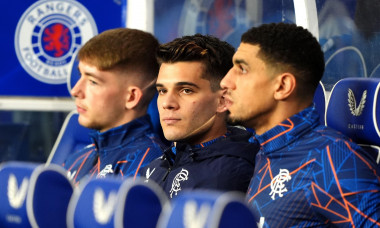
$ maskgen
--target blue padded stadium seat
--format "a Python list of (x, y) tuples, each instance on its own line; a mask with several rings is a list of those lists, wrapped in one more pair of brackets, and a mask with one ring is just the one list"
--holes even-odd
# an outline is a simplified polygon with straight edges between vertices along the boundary
[(320, 82), (315, 92), (313, 101), (318, 112), (320, 116), (320, 123), (324, 125), (325, 123), (325, 119), (326, 101), (326, 94), (325, 90), (324, 85)]
[(70, 202), (68, 210), (67, 219), (68, 227), (74, 228), (86, 227), (90, 227), (94, 228), (99, 227), (114, 227), (114, 217), (117, 200), (117, 194), (123, 180), (111, 178), (107, 178), (105, 179), (92, 179), (80, 185), (80, 191), (75, 192)]
[(31, 225), (28, 218), (26, 206), (26, 198), (29, 187), (30, 179), (33, 171), (40, 165), (36, 163), (18, 162), (6, 162), (1, 165), (0, 170), (0, 221), (1, 227), (31, 227)]
[(58, 165), (52, 164), (47, 166), (39, 166), (34, 170), (30, 179), (30, 184), (27, 196), (27, 200), (26, 204), (28, 217), (32, 227), (49, 228), (47, 227), (62, 228), (67, 228), (66, 219), (67, 211), (70, 200), (74, 190), (74, 185), (68, 177), (65, 169)]
[(70, 153), (74, 153), (88, 145), (92, 143), (89, 136), (91, 129), (86, 128), (80, 125), (78, 121), (79, 114), (75, 111), (71, 111), (68, 115), (65, 120), (55, 143), (47, 161), (47, 164), (57, 164), (62, 165), (65, 161), (67, 157)]
[(75, 192), (69, 206), (67, 219), (68, 223), (68, 227), (76, 228), (87, 227), (113, 227), (120, 228), (124, 227), (135, 228), (155, 228), (160, 214), (164, 206), (168, 201), (165, 194), (158, 185), (151, 183), (146, 183), (141, 179), (138, 178), (134, 181), (132, 177), (124, 181), (114, 178), (107, 178), (103, 179), (92, 179), (80, 186), (80, 192)]
[(42, 228), (49, 227), (66, 228), (66, 215), (67, 209), (74, 187), (68, 178), (65, 170), (61, 167), (57, 165), (52, 165), (46, 166), (42, 164), (22, 162), (5, 162), (0, 169), (0, 223), (1, 227), (38, 227)]
[(115, 227), (136, 227), (155, 228), (157, 224), (160, 215), (164, 207), (170, 203), (166, 195), (163, 191), (160, 186), (153, 182), (146, 182), (145, 179), (138, 178), (134, 180), (131, 177), (124, 182), (119, 191), (119, 196), (118, 194), (119, 201), (117, 205), (115, 216)]
[(189, 227), (212, 228), (225, 228), (236, 227), (243, 228), (247, 227), (252, 228), (257, 226), (253, 213), (246, 203), (243, 196), (238, 193), (234, 192), (221, 193), (216, 191), (198, 190), (192, 191), (185, 191), (180, 195), (173, 199), (171, 207), (165, 207), (160, 217), (157, 227), (160, 228), (182, 228)]
[(360, 145), (379, 163), (380, 155), (380, 133), (379, 129), (380, 125), (380, 107), (379, 98), (380, 78), (347, 78), (338, 81), (331, 92), (326, 112), (326, 125), (331, 127), (341, 132), (351, 138), (352, 140)]

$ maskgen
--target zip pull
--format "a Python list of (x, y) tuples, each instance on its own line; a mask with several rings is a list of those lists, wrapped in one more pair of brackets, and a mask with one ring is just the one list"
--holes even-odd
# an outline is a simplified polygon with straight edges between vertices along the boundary
[(163, 183), (166, 179), (168, 175), (171, 171), (171, 167), (169, 167), (162, 180)]

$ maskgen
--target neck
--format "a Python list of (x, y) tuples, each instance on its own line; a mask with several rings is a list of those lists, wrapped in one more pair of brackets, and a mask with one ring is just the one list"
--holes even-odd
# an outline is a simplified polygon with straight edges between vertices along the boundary
[(311, 103), (291, 102), (284, 102), (280, 101), (274, 111), (266, 115), (269, 118), (265, 119), (262, 119), (255, 124), (250, 127), (254, 129), (255, 129), (256, 134), (260, 135), (263, 134), (276, 126), (285, 120), (300, 112), (311, 105)]

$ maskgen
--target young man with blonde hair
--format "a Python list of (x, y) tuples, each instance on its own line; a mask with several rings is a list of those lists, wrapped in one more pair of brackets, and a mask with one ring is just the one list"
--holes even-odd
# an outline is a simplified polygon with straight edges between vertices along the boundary
[(94, 177), (101, 178), (111, 175), (126, 176), (136, 176), (139, 169), (162, 154), (160, 147), (161, 143), (159, 137), (154, 133), (150, 119), (146, 112), (149, 104), (155, 93), (154, 87), (159, 67), (156, 58), (156, 54), (159, 44), (155, 37), (149, 33), (134, 29), (120, 28), (106, 31), (92, 38), (79, 50), (78, 57), (81, 77), (72, 90), (71, 93), (75, 98), (80, 124), (95, 131), (90, 134), (93, 144), (68, 157), (64, 165), (76, 183), (85, 177)]

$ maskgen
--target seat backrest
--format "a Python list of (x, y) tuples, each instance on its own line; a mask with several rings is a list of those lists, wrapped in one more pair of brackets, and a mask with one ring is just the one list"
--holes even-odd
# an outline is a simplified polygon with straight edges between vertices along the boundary
[(120, 187), (122, 183), (122, 179), (110, 178), (104, 179), (92, 179), (82, 184), (79, 191), (75, 191), (68, 207), (67, 222), (68, 227), (72, 228), (91, 227), (95, 228), (98, 227), (114, 227), (114, 217), (116, 205), (118, 200), (117, 195)]
[(58, 227), (66, 228), (66, 215), (67, 209), (74, 187), (70, 180), (68, 179), (67, 174), (63, 167), (56, 165), (45, 166), (45, 164), (24, 162), (4, 162), (0, 168), (0, 221), (1, 227)]
[(187, 227), (208, 228), (217, 228), (238, 227), (243, 228), (248, 227), (252, 228), (257, 226), (253, 213), (246, 203), (243, 196), (235, 192), (229, 192), (225, 193), (214, 191), (196, 190), (194, 191), (185, 191), (180, 195), (173, 199), (171, 207), (166, 207), (160, 217), (157, 227), (160, 228), (183, 228)]
[(325, 123), (325, 119), (326, 101), (326, 94), (325, 90), (324, 85), (320, 82), (315, 92), (313, 101), (315, 105), (315, 107), (320, 116), (320, 123), (324, 125)]
[(35, 163), (19, 162), (6, 162), (1, 165), (0, 170), (0, 221), (1, 227), (31, 227), (31, 225), (28, 218), (26, 206), (26, 199), (30, 181), (33, 172), (40, 164)]
[(170, 203), (166, 195), (159, 185), (153, 182), (146, 182), (145, 179), (139, 178), (133, 180), (133, 178), (129, 178), (124, 182), (119, 191), (118, 198), (118, 202), (115, 215), (115, 228), (123, 228), (121, 227), (137, 228), (141, 227), (148, 228), (155, 228), (157, 224), (160, 215), (164, 207)]
[(58, 164), (60, 165), (64, 163), (69, 154), (73, 153), (92, 143), (91, 142), (89, 134), (92, 129), (86, 128), (79, 124), (78, 120), (79, 114), (74, 110), (69, 113), (64, 122), (51, 152), (47, 160), (47, 164)]
[(113, 227), (120, 228), (124, 227), (135, 228), (155, 228), (160, 214), (164, 206), (168, 201), (167, 197), (157, 184), (150, 183), (146, 183), (141, 179), (138, 178), (135, 180), (131, 178), (124, 180), (113, 178), (108, 178), (104, 179), (92, 179), (80, 186), (80, 191), (74, 193), (69, 205), (67, 218), (68, 226), (77, 228), (86, 227)]
[[(380, 78), (347, 78), (341, 80), (336, 83), (331, 92), (326, 112), (326, 125), (331, 127), (341, 132), (352, 139), (355, 143), (371, 146), (380, 146), (380, 134), (379, 127), (380, 123), (378, 121), (380, 117), (379, 91), (380, 85)], [(376, 159), (378, 158), (378, 154), (371, 154)]]
[(68, 177), (67, 172), (63, 167), (55, 164), (51, 164), (47, 166), (40, 166), (35, 169), (32, 174), (30, 180), (26, 203), (28, 217), (32, 227), (39, 227), (44, 228), (44, 227), (67, 228), (66, 220), (68, 206), (74, 190), (74, 185)]

